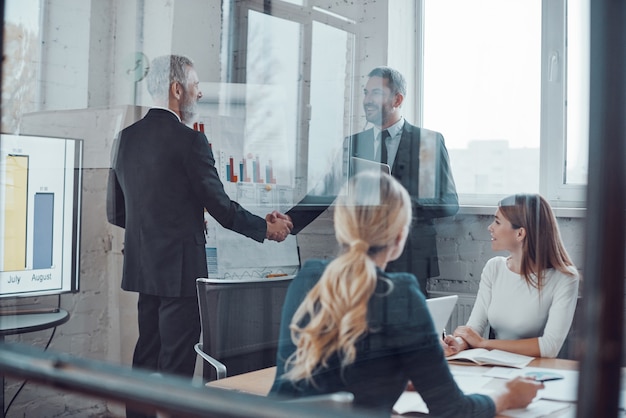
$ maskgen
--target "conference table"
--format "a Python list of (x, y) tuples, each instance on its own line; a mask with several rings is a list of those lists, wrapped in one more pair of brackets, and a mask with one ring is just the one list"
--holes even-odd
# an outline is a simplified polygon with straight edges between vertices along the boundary
[[(208, 382), (206, 386), (235, 391), (254, 395), (267, 396), (275, 377), (276, 367), (270, 367), (214, 381)], [(576, 373), (578, 369), (578, 362), (573, 360), (542, 358), (535, 358), (527, 367), (531, 369), (547, 369), (562, 370), (565, 377), (571, 379), (567, 373)], [(456, 362), (451, 362), (450, 367), (453, 375), (469, 375), (474, 374), (479, 375), (493, 368), (486, 366), (480, 366), (463, 364)], [(542, 416), (563, 418), (575, 416), (575, 403), (565, 403), (565, 408)], [(507, 380), (496, 378), (489, 378), (487, 383), (483, 387), (487, 391), (500, 389)], [(422, 413), (415, 412), (408, 412), (403, 414), (395, 414), (391, 416), (396, 418), (426, 416)], [(501, 370), (509, 369), (512, 373), (520, 369), (504, 368), (496, 368)], [(508, 417), (505, 415), (499, 415), (496, 417)], [(552, 382), (546, 382), (545, 385), (552, 384)]]

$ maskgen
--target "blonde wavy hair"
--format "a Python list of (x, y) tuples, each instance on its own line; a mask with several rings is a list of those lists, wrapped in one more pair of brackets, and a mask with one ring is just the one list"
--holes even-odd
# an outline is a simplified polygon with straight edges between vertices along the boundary
[(292, 381), (306, 380), (312, 381), (315, 370), (319, 367), (325, 367), (333, 354), (338, 353), (342, 368), (354, 362), (356, 355), (355, 345), (359, 338), (368, 332), (367, 315), (368, 303), (376, 288), (377, 278), (376, 265), (372, 257), (390, 249), (403, 231), (411, 223), (412, 213), (410, 197), (402, 185), (392, 177), (384, 173), (365, 172), (355, 176), (341, 192), (334, 211), (334, 224), (336, 238), (341, 247), (341, 254), (328, 265), (319, 281), (310, 291), (294, 314), (290, 327), (292, 340), (297, 349), (286, 361), (286, 372), (283, 377)]

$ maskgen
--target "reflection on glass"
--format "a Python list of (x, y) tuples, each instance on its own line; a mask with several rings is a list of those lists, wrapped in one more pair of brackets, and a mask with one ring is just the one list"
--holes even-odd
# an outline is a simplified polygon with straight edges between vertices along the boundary
[(297, 138), (299, 82), (300, 76), (299, 64), (300, 24), (249, 10), (246, 71), (247, 83), (246, 101), (247, 105), (245, 133), (246, 143), (244, 152), (252, 155), (263, 154), (273, 159), (276, 175), (282, 178), (294, 178), (295, 162), (295, 153)]
[(539, 184), (540, 108), (541, 77), (541, 1), (515, 0), (504, 2), (497, 0), (483, 0), (479, 2), (463, 0), (425, 0), (423, 127), (442, 132), (445, 138), (458, 193), (466, 195), (483, 194), (505, 194), (514, 191), (538, 192)]
[(567, 31), (567, 149), (566, 184), (587, 184), (588, 154), (589, 110), (589, 52), (589, 2), (581, 0), (569, 0), (568, 4)]
[(4, 57), (2, 71), (2, 133), (17, 132), (21, 116), (26, 113), (38, 110), (36, 89), (37, 85), (37, 73), (40, 60), (40, 30), (39, 26), (40, 10), (40, 0), (9, 0), (5, 2), (4, 39)]
[(351, 82), (352, 76), (354, 35), (339, 29), (313, 21), (312, 63), (311, 74), (311, 117), (309, 131), (308, 176), (307, 183), (310, 190), (330, 168), (338, 168), (332, 166), (342, 162), (333, 157), (340, 155), (345, 134), (344, 123), (349, 106), (351, 94)]

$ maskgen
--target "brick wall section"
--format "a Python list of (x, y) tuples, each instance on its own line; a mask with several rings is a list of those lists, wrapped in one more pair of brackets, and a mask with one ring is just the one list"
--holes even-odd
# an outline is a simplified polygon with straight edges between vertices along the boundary
[[(497, 255), (505, 255), (505, 252), (496, 253), (491, 250), (490, 237), (487, 227), (492, 222), (493, 216), (489, 215), (457, 215), (453, 217), (439, 219), (436, 224), (438, 236), (437, 241), (439, 256), (440, 276), (429, 279), (429, 290), (452, 291), (464, 293), (473, 293), (477, 291), (482, 269), (487, 260)], [(298, 235), (298, 244), (302, 261), (311, 258), (328, 258), (333, 257), (337, 249), (332, 222), (332, 209), (324, 213)], [(574, 263), (582, 274), (584, 250), (584, 218), (558, 218), (563, 240), (568, 251)]]

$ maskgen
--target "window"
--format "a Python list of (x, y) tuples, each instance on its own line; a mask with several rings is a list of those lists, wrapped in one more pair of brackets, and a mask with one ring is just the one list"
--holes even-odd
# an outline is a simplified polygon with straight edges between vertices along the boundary
[(230, 50), (231, 63), (227, 71), (227, 82), (244, 82), (248, 85), (269, 85), (284, 92), (284, 115), (280, 119), (283, 127), (287, 125), (286, 121), (293, 121), (286, 136), (292, 139), (288, 151), (295, 162), (294, 170), (296, 194), (301, 196), (318, 182), (328, 170), (334, 155), (341, 151), (343, 140), (349, 130), (351, 99), (353, 95), (354, 53), (356, 22), (316, 6), (299, 6), (297, 1), (274, 1), (269, 6), (266, 2), (250, 1), (243, 3), (236, 3), (235, 10), (229, 10), (235, 20), (229, 24), (237, 29), (224, 50)]
[(17, 132), (22, 114), (38, 110), (38, 103), (37, 80), (39, 76), (38, 62), (40, 61), (40, 0), (27, 0), (18, 2), (7, 2), (5, 12), (4, 41), (4, 52), (2, 92), (3, 109), (2, 114), (2, 132)]
[(581, 104), (587, 103), (588, 89), (584, 81), (588, 75), (588, 32), (584, 17), (589, 13), (582, 6), (583, 0), (572, 1), (567, 29), (572, 51), (565, 51), (566, 22), (565, 3), (561, 1), (495, 0), (423, 0), (423, 7), (423, 51), (422, 126), (442, 132), (446, 140), (461, 204), (493, 204), (503, 195), (521, 192), (540, 192), (556, 206), (583, 206), (586, 178), (587, 108)]
[(569, 0), (567, 10), (567, 99), (567, 151), (566, 158), (567, 164), (565, 180), (567, 184), (586, 184), (587, 178), (589, 115), (587, 103), (589, 103), (589, 24), (588, 19), (590, 6), (588, 1), (580, 0)]

